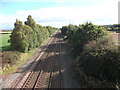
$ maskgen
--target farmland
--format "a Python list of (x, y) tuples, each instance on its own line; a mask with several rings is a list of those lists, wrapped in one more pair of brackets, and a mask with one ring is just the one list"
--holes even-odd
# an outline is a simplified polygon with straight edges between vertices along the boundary
[(0, 34), (1, 39), (2, 41), (0, 47), (0, 51), (5, 51), (9, 50), (9, 47), (10, 43), (8, 43), (8, 41), (10, 37), (9, 38), (10, 34)]

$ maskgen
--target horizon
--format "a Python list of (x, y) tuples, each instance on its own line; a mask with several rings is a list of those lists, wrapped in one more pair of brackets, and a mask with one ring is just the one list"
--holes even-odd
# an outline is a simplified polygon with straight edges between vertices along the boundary
[(14, 24), (16, 20), (17, 19), (23, 22), (25, 22), (27, 19), (28, 15), (31, 15), (36, 22), (36, 23), (41, 25), (44, 26), (52, 26), (57, 28), (61, 28), (61, 27), (69, 24), (73, 24), (77, 25), (88, 22), (91, 22), (96, 25), (108, 25), (117, 24), (118, 22), (118, 4), (119, 0), (88, 0), (81, 0), (83, 1), (78, 0), (74, 1), (75, 0), (43, 0), (28, 0), (25, 1), (21, 0), (10, 0), (12, 1), (6, 0), (1, 0), (0, 5), (1, 9), (0, 16), (1, 20), (0, 25), (0, 30), (11, 30), (14, 28)]
[[(0, 31), (4, 30), (8, 31), (6, 30), (10, 31), (14, 29), (13, 28), (11, 29), (0, 29)], [(114, 24), (107, 24), (110, 25), (116, 25)], [(105, 25), (100, 25), (101, 26), (107, 26)], [(67, 26), (70, 24), (66, 25)], [(73, 25), (75, 25), (74, 23)], [(62, 28), (61, 26), (60, 28)], [(94, 23), (94, 25), (95, 25), (95, 24)], [(78, 25), (77, 24), (77, 26), (78, 26)], [(56, 27), (55, 26), (55, 28), (56, 28)], [(99, 26), (99, 25), (98, 25), (98, 26)]]

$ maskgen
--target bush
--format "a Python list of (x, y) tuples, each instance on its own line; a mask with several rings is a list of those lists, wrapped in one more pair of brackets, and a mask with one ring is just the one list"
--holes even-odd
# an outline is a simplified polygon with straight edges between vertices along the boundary
[(21, 57), (20, 58), (21, 54), (19, 52), (15, 51), (6, 51), (2, 53), (2, 68), (6, 67), (8, 65), (13, 65), (19, 61)]
[(104, 80), (109, 82), (113, 82), (116, 83), (116, 82), (120, 83), (120, 76), (119, 78), (120, 74), (120, 51), (119, 51), (117, 46), (112, 42), (111, 38), (107, 37), (103, 37), (96, 40), (92, 41), (91, 41), (87, 44), (84, 46), (83, 51), (77, 59), (75, 63), (75, 68), (78, 73), (82, 70), (84, 73), (90, 77), (91, 76), (99, 80), (104, 81)]

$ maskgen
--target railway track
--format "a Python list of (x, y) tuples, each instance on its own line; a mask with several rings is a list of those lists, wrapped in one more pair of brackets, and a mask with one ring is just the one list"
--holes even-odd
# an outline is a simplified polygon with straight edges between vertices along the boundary
[(60, 33), (57, 33), (54, 37), (53, 41), (52, 39), (50, 46), (49, 44), (48, 46), (45, 50), (41, 57), (37, 62), (37, 63), (34, 68), (30, 73), (29, 75), (23, 84), (21, 88), (21, 90), (24, 89), (30, 88), (34, 90), (34, 89), (43, 88), (48, 88), (46, 89), (55, 88), (61, 88), (62, 78), (61, 68), (60, 55), (60, 37), (61, 39)]

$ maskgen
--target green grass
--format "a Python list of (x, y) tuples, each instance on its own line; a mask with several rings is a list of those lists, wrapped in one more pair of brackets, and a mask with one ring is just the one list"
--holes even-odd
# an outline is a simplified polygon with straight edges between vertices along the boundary
[(9, 36), (12, 34), (0, 34), (0, 39), (1, 37), (0, 43), (1, 43), (0, 47), (0, 51), (5, 51), (9, 50), (10, 46), (10, 42), (9, 44), (8, 41), (10, 38)]

